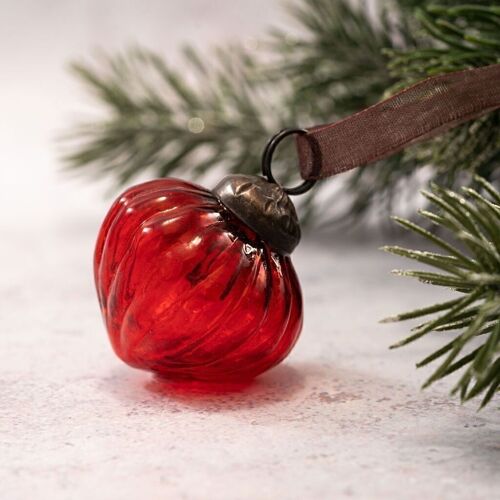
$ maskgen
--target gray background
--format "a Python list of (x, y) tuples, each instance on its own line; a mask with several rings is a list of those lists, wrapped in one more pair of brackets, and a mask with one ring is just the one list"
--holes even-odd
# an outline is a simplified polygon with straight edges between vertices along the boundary
[(408, 325), (379, 326), (379, 318), (447, 295), (389, 275), (390, 269), (407, 264), (383, 254), (376, 248), (393, 237), (374, 234), (306, 236), (293, 258), (304, 289), (306, 317), (302, 338), (287, 362), (246, 387), (229, 393), (206, 395), (195, 388), (190, 393), (122, 365), (112, 354), (100, 318), (92, 284), (91, 263), (95, 235), (109, 203), (109, 185), (71, 178), (60, 171), (55, 140), (89, 104), (84, 93), (65, 71), (65, 64), (72, 58), (88, 55), (96, 46), (114, 50), (136, 41), (160, 50), (174, 62), (178, 45), (187, 40), (201, 47), (229, 40), (250, 41), (269, 25), (286, 23), (278, 2), (260, 0), (106, 1), (21, 0), (0, 2), (0, 459), (0, 497), (8, 499), (257, 498), (465, 498), (493, 498), (499, 490), (500, 429), (497, 404), (477, 414), (475, 402), (462, 407), (447, 395), (451, 380), (420, 393), (419, 387), (428, 372), (415, 370), (413, 363), (443, 343), (442, 338), (428, 338), (403, 350), (388, 352), (387, 346), (407, 333)]

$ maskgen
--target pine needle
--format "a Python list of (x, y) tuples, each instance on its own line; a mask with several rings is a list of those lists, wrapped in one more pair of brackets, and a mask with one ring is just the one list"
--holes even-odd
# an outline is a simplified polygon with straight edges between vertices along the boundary
[[(460, 370), (466, 369), (452, 392), (459, 394), (463, 402), (483, 393), (482, 407), (490, 401), (500, 385), (500, 255), (492, 239), (500, 234), (499, 194), (492, 185), (480, 178), (475, 178), (477, 184), (482, 187), (482, 192), (466, 189), (464, 197), (454, 192), (433, 185), (427, 196), (438, 212), (435, 221), (443, 221), (443, 227), (450, 228), (444, 221), (454, 221), (450, 232), (454, 241), (450, 244), (423, 229), (416, 224), (397, 218), (397, 222), (434, 244), (450, 252), (449, 256), (396, 247), (383, 247), (385, 251), (437, 268), (442, 272), (405, 271), (398, 274), (417, 278), (430, 285), (445, 286), (459, 291), (460, 297), (448, 301), (394, 316), (384, 321), (401, 321), (428, 316), (427, 320), (416, 328), (410, 336), (391, 347), (403, 346), (433, 332), (454, 331), (456, 336), (452, 340), (417, 364), (419, 368), (446, 356), (425, 383), (425, 387)], [(458, 357), (468, 346), (477, 346), (468, 353)], [(466, 245), (467, 251), (455, 249), (462, 243)]]

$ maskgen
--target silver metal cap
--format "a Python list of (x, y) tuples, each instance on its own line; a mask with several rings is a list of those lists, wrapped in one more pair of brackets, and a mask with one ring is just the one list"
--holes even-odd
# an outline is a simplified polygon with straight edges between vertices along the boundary
[(301, 233), (298, 218), (293, 204), (288, 196), (279, 185), (268, 181), (262, 177), (239, 174), (227, 176), (220, 181), (212, 191), (223, 205), (229, 209), (233, 214), (253, 230), (278, 253), (286, 255), (292, 253), (300, 240)]

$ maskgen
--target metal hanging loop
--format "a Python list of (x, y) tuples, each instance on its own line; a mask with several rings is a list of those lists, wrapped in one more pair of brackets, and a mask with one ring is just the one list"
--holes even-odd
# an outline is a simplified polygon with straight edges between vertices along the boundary
[[(265, 147), (262, 158), (262, 172), (269, 182), (279, 184), (273, 176), (271, 166), (273, 155), (280, 142), (287, 136), (295, 134), (306, 134), (308, 130), (301, 128), (288, 128), (280, 131), (271, 138)], [(282, 186), (283, 191), (289, 195), (300, 195), (310, 190), (317, 181), (313, 179), (309, 179), (297, 186), (288, 188)]]

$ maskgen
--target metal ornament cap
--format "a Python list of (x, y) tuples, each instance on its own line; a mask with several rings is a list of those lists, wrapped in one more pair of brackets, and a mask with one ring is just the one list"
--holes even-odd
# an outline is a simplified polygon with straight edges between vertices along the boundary
[(220, 202), (238, 218), (258, 234), (272, 249), (281, 254), (286, 255), (291, 254), (300, 241), (301, 233), (298, 219), (294, 205), (281, 186), (271, 182), (262, 177), (242, 174), (234, 174), (224, 178), (214, 187), (213, 192)]

